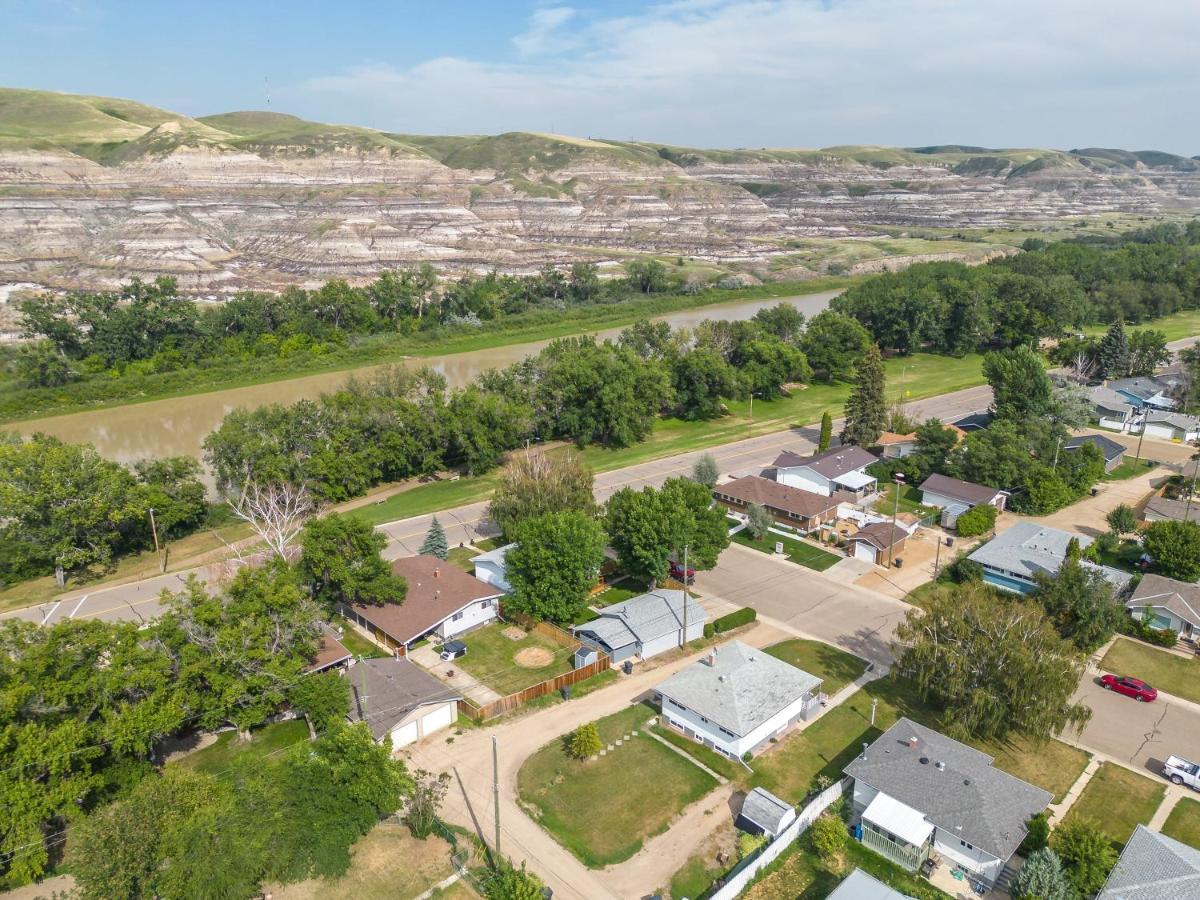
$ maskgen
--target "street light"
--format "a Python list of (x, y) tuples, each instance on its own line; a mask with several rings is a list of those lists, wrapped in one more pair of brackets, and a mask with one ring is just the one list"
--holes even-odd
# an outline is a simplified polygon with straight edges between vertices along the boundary
[(900, 472), (893, 473), (893, 479), (895, 487), (894, 496), (894, 506), (888, 552), (888, 569), (892, 567), (894, 551), (896, 525), (898, 513), (898, 505), (901, 489), (905, 482), (904, 474)]

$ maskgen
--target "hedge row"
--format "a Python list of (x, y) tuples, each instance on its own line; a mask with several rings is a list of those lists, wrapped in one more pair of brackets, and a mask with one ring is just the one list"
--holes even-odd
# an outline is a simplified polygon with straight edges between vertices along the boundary
[(714, 633), (722, 633), (750, 623), (756, 620), (757, 613), (754, 608), (745, 607), (718, 618), (711, 623)]

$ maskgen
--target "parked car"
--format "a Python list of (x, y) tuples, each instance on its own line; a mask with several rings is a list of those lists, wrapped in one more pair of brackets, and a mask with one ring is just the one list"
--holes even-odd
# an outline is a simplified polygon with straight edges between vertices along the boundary
[(441, 648), (440, 653), (441, 660), (450, 661), (460, 658), (465, 655), (468, 649), (464, 642), (457, 640), (453, 640), (445, 643)]
[(676, 581), (690, 585), (694, 583), (696, 571), (693, 567), (686, 570), (686, 579), (684, 567), (681, 564), (674, 561), (670, 561), (670, 578)]
[(1128, 676), (1118, 676), (1106, 673), (1101, 679), (1101, 684), (1105, 689), (1129, 696), (1141, 702), (1153, 702), (1157, 697), (1157, 690), (1145, 682)]
[(1200, 764), (1191, 762), (1181, 757), (1170, 755), (1164, 764), (1162, 774), (1173, 783), (1179, 785), (1186, 785), (1200, 792)]

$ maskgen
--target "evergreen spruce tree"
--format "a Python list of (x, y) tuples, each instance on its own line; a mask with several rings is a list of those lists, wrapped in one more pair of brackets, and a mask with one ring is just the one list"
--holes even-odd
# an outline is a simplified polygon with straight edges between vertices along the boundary
[(858, 365), (856, 384), (845, 406), (845, 427), (841, 435), (842, 443), (869, 446), (877, 441), (884, 428), (888, 413), (885, 395), (885, 375), (878, 345), (872, 345)]
[(823, 414), (820, 427), (820, 431), (818, 447), (818, 453), (823, 452), (829, 448), (832, 438), (832, 415), (827, 409)]
[(1096, 348), (1096, 364), (1099, 375), (1104, 378), (1121, 378), (1128, 376), (1130, 364), (1130, 350), (1128, 338), (1122, 322), (1118, 320), (1112, 324)]
[(447, 538), (444, 530), (436, 516), (435, 516), (419, 551), (421, 555), (433, 555), (442, 560), (447, 559), (449, 550)]

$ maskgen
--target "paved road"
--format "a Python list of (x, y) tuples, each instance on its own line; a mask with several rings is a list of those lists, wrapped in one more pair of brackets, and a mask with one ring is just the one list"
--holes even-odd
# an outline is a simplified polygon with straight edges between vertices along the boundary
[(1076, 740), (1083, 746), (1106, 754), (1128, 765), (1144, 770), (1155, 778), (1161, 777), (1161, 765), (1168, 755), (1177, 754), (1193, 760), (1200, 759), (1200, 705), (1162, 695), (1154, 703), (1140, 703), (1131, 698), (1109, 692), (1098, 686), (1098, 673), (1092, 671), (1084, 678), (1074, 697), (1093, 709), (1093, 716)]

